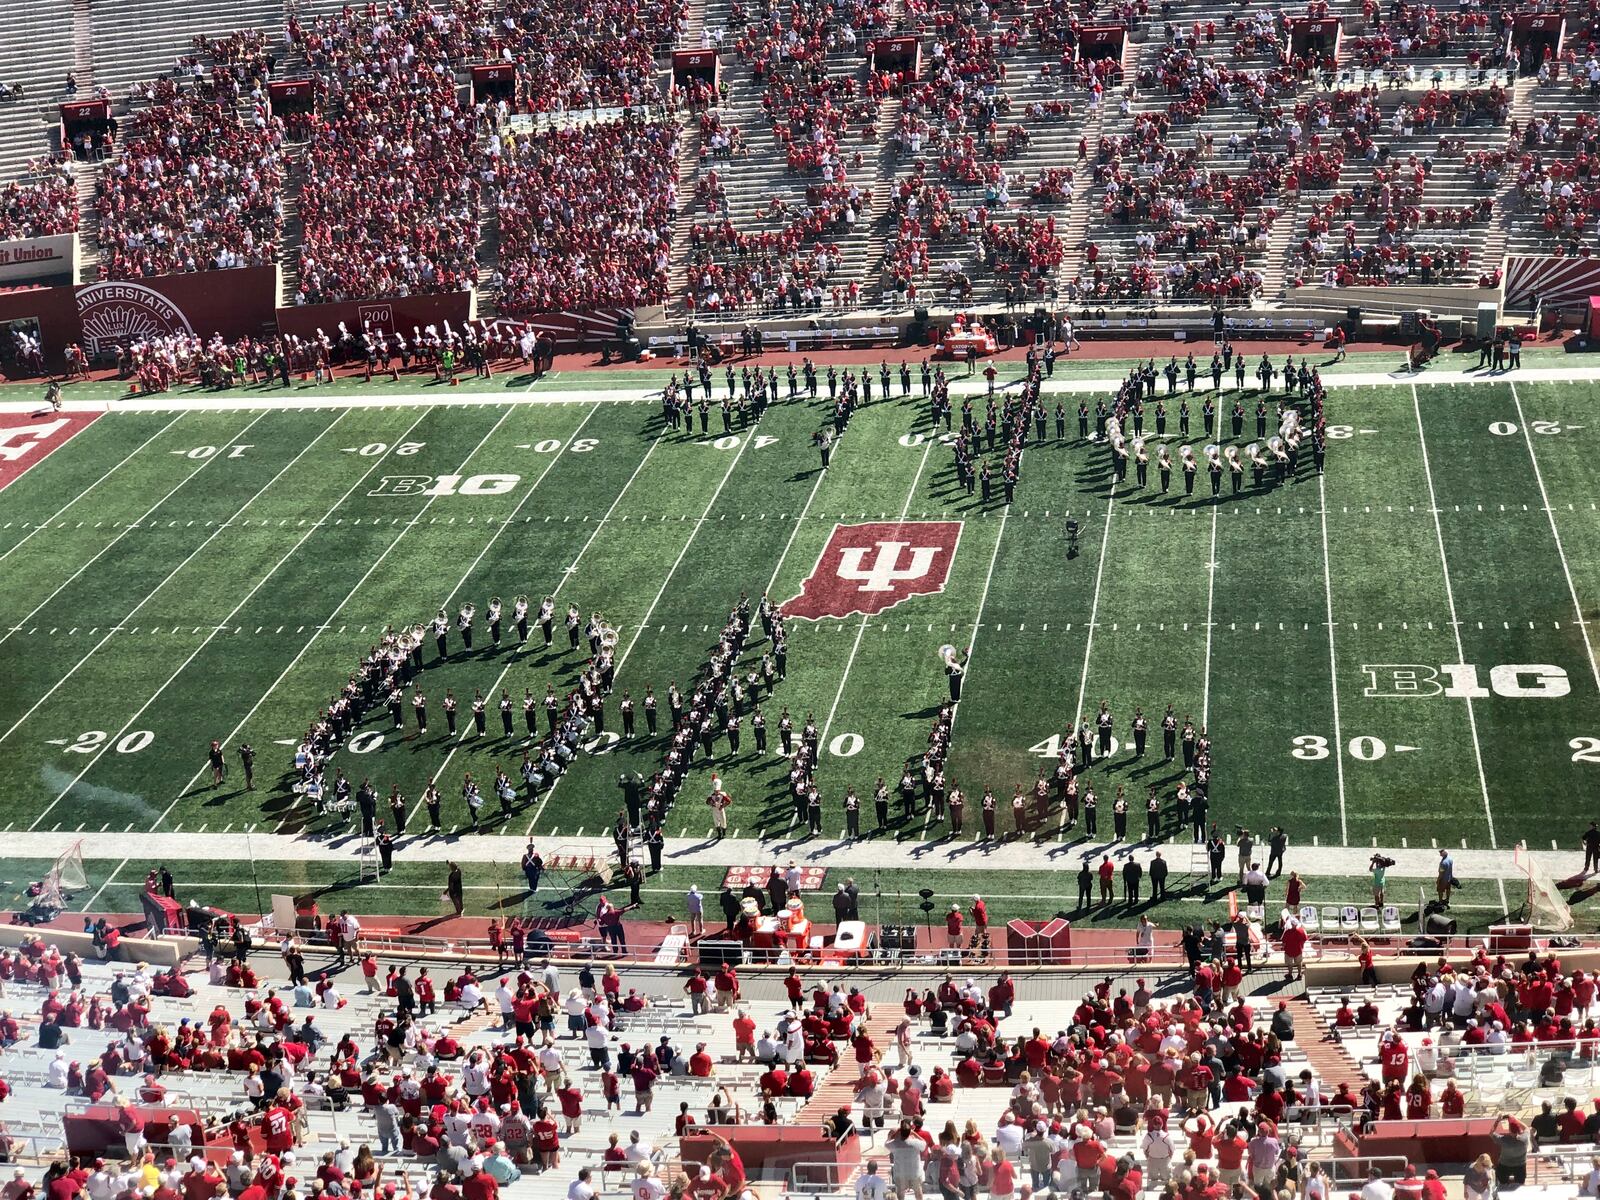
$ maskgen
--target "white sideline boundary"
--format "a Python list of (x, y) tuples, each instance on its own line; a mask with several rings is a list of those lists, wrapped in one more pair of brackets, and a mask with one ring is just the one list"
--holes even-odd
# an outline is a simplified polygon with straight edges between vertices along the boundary
[[(294, 390), (237, 396), (198, 392), (106, 399), (63, 399), (63, 412), (153, 412), (173, 414), (194, 410), (212, 412), (307, 409), (434, 407), (455, 408), (606, 403), (655, 404), (661, 388), (653, 382), (626, 388), (552, 390), (530, 393), (455, 392), (450, 394), (400, 393), (362, 395), (344, 391), (306, 395)], [(1352, 372), (1323, 375), (1322, 382), (1329, 391), (1355, 387), (1378, 387), (1600, 381), (1600, 366), (1527, 367), (1514, 372), (1462, 371), (1420, 372)], [(1114, 392), (1123, 381), (1121, 377), (1104, 377), (1046, 380), (1040, 390), (1045, 394)], [(953, 396), (986, 395), (985, 380), (951, 379), (950, 391)], [(39, 411), (38, 400), (0, 401), (0, 413), (31, 413)]]

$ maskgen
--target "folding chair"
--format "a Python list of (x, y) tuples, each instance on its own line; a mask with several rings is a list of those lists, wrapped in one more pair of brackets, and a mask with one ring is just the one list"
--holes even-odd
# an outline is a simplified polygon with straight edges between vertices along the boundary
[(1341, 913), (1339, 908), (1335, 906), (1324, 906), (1321, 911), (1321, 928), (1326, 933), (1331, 933), (1341, 929)]
[(1360, 909), (1359, 916), (1360, 928), (1365, 933), (1377, 933), (1380, 927), (1378, 911), (1369, 905)]
[(1360, 927), (1360, 916), (1358, 908), (1353, 905), (1344, 905), (1339, 911), (1339, 920), (1341, 929), (1347, 933), (1356, 932)]
[(1314, 934), (1320, 931), (1321, 925), (1317, 909), (1312, 905), (1302, 905), (1299, 911), (1299, 920), (1308, 934)]
[(1401, 921), (1397, 906), (1393, 905), (1385, 905), (1381, 911), (1381, 923), (1383, 931), (1387, 933), (1395, 933), (1401, 931)]

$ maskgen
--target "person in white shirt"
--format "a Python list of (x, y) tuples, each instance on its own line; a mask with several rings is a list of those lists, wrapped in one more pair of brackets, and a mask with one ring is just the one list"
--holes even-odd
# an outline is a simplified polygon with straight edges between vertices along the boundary
[(501, 1030), (510, 1030), (513, 1025), (514, 994), (508, 986), (506, 980), (502, 979), (495, 991), (494, 997), (501, 1016)]
[(885, 1200), (887, 1192), (887, 1182), (879, 1173), (879, 1164), (877, 1160), (870, 1160), (866, 1165), (865, 1171), (856, 1181), (856, 1200)]
[(654, 1164), (647, 1162), (639, 1163), (631, 1189), (633, 1200), (663, 1200), (667, 1190), (655, 1176)]
[(47, 1068), (46, 1087), (58, 1090), (64, 1090), (67, 1085), (70, 1065), (64, 1051), (58, 1051)]
[(568, 1200), (594, 1200), (595, 1191), (590, 1181), (591, 1175), (589, 1168), (581, 1168), (578, 1177), (570, 1183), (566, 1195)]
[(117, 1175), (105, 1166), (104, 1160), (97, 1159), (95, 1163), (96, 1168), (85, 1182), (85, 1187), (90, 1200), (110, 1200), (117, 1190)]
[(639, 1130), (635, 1129), (630, 1134), (629, 1144), (624, 1151), (625, 1160), (631, 1164), (636, 1164), (653, 1161), (655, 1156), (655, 1149), (650, 1141), (642, 1136)]
[(1393, 1200), (1394, 1190), (1381, 1176), (1376, 1168), (1370, 1170), (1367, 1181), (1359, 1193), (1361, 1200)]
[(1153, 1184), (1164, 1184), (1170, 1177), (1170, 1166), (1174, 1151), (1173, 1144), (1165, 1128), (1155, 1128), (1147, 1131), (1141, 1143), (1141, 1149), (1147, 1164), (1146, 1179)]

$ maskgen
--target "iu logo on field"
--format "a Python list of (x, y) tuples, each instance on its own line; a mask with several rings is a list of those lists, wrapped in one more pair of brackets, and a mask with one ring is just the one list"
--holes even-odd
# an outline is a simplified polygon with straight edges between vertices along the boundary
[(799, 595), (782, 604), (785, 615), (803, 619), (843, 618), (853, 615), (873, 616), (912, 596), (939, 593), (944, 587), (962, 531), (961, 521), (918, 521), (836, 525), (811, 574), (803, 581)]

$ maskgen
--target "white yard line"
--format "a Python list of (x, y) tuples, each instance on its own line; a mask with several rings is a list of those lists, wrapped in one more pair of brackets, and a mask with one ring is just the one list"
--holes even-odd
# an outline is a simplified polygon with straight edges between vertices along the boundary
[[(14, 733), (69, 680), (75, 675), (78, 670), (121, 630), (123, 626), (135, 616), (148, 603), (167, 586), (172, 579), (226, 529), (230, 527), (231, 523), (280, 478), (310, 447), (317, 439), (313, 439), (304, 449), (286, 464), (271, 479), (237, 510), (232, 516), (217, 524), (213, 532), (209, 535), (186, 556), (147, 594), (118, 622), (110, 627), (107, 633), (96, 642), (62, 675), (55, 681), (45, 693), (41, 696), (8, 728), (0, 736), (0, 741), (4, 741)], [(203, 469), (205, 465), (223, 456), (219, 454), (214, 454), (206, 459), (199, 468), (184, 480), (185, 484)], [(102, 554), (119, 540), (122, 534), (99, 553)], [(84, 565), (86, 567), (94, 562), (101, 555), (97, 555)], [(251, 426), (267, 414), (263, 414), (250, 423)], [(335, 422), (329, 424), (329, 429), (340, 418), (335, 418)], [(13, 627), (12, 633), (19, 627)], [(80, 568), (79, 573), (85, 568)], [(124, 533), (130, 531), (125, 529)], [(177, 486), (182, 487), (183, 483)], [(168, 496), (174, 493), (169, 492)], [(5, 641), (3, 637), (0, 641)], [(319, 432), (318, 437), (322, 436)], [(321, 432), (325, 433), (326, 429)], [(9, 632), (6, 637), (10, 636)]]
[[(227, 456), (217, 452), (201, 461), (200, 466), (186, 476), (138, 518), (129, 524), (99, 551), (76, 570), (8, 631), (0, 636), (0, 645), (8, 640), (17, 629), (27, 624), (57, 596), (114, 547), (137, 528), (168, 500), (213, 462)], [(268, 414), (262, 412), (235, 434), (230, 435), (230, 441), (241, 436)]]
[[(980, 596), (980, 601), (968, 641), (966, 668), (969, 673), (972, 660), (972, 652), (977, 643), (1001, 543), (1012, 506), (1008, 503), (1004, 509)], [(927, 830), (932, 824), (933, 811), (931, 803), (925, 810), (923, 829)], [(951, 736), (962, 706), (957, 705), (951, 717)]]
[[(650, 621), (668, 586), (708, 518), (726, 484), (731, 477), (745, 449), (755, 441), (756, 427), (752, 427), (748, 435), (744, 437), (727, 470), (715, 489), (685, 542), (629, 642), (615, 664), (615, 673), (620, 676), (622, 668)], [(529, 835), (548, 804), (554, 792), (565, 778), (563, 773), (547, 790), (528, 826)]]
[[(775, 586), (782, 568), (822, 483), (829, 473), (819, 467), (817, 477), (800, 513), (795, 519), (793, 527), (774, 569), (765, 591), (770, 594), (771, 589)], [(834, 447), (833, 456), (837, 456), (839, 447)]]
[[(549, 594), (554, 599), (575, 573), (579, 562), (601, 532), (605, 529), (622, 498), (627, 492), (660, 441), (657, 437), (647, 448), (627, 481), (611, 503), (603, 517), (598, 521), (576, 556), (564, 571)], [(485, 695), (490, 698), (501, 688), (506, 677), (525, 652), (528, 642), (513, 649), (501, 671)], [(438, 768), (430, 774), (430, 778), (438, 778), (449, 764), (460, 744), (468, 738), (469, 724), (462, 731)], [(568, 440), (568, 446), (592, 414), (598, 410), (598, 404), (584, 419)], [(544, 480), (542, 473), (534, 488)]]
[(520, 513), (524, 506), (537, 490), (545, 478), (571, 446), (583, 428), (599, 409), (601, 405), (595, 404), (557, 450), (532, 484), (523, 494), (509, 515), (495, 527), (490, 537), (440, 606), (447, 611), (451, 609), (455, 597), (480, 564), (487, 553), (507, 527)]
[(1600, 691), (1600, 662), (1596, 658), (1588, 627), (1559, 532), (1554, 512), (1544, 483), (1526, 418), (1517, 395), (1516, 386), (1512, 383), (1510, 389), (1525, 442), (1555, 543), (1568, 590), (1573, 603), (1577, 622), (1584, 641), (1597, 691)]
[(92, 910), (95, 903), (131, 859), (124, 857), (79, 911), (88, 912)]
[(1078, 722), (1082, 718), (1091, 658), (1093, 637), (1097, 622), (1098, 607), (1114, 506), (1115, 483), (1113, 483), (1107, 494), (1107, 507), (1101, 546), (1095, 580), (1082, 669), (1075, 708), (1069, 718), (1072, 730), (1076, 731)]
[[(1442, 532), (1442, 525), (1426, 443), (1419, 398), (1416, 386), (1412, 383), (1413, 404), (1429, 495), (1430, 507), (1433, 513), (1442, 571), (1456, 648), (1458, 662), (1466, 662)], [(1470, 695), (1465, 700), (1476, 765), (1484, 807), (1491, 847), (1497, 847), (1497, 843), (1476, 719)]]
[(0, 554), (0, 562), (5, 560), (12, 553), (26, 543), (40, 531), (49, 527), (74, 505), (143, 451), (154, 441), (165, 433), (186, 414), (180, 413), (133, 450), (124, 458), (101, 475), (50, 516), (38, 524), (16, 543)]
[[(415, 524), (407, 523), (367, 569), (345, 596), (316, 628), (279, 675), (226, 737), (222, 741), (224, 747), (230, 746), (266, 700), (272, 694), (342, 611)], [(207, 767), (202, 766), (161, 814), (152, 829), (159, 828), (182, 797), (187, 795), (206, 772)], [(471, 461), (510, 415), (513, 410), (509, 406), (463, 461), (460, 469), (464, 470)], [(428, 414), (426, 409), (394, 444), (398, 445)], [(418, 513), (419, 518), (426, 513), (439, 496), (431, 495)]]
[[(93, 752), (81, 770), (39, 814), (29, 828), (36, 828), (56, 806), (87, 774), (111, 746), (133, 727), (138, 719), (238, 613), (245, 605), (320, 525), (320, 521), (307, 530), (267, 573), (263, 575), (221, 622), (214, 624), (210, 632), (129, 718), (113, 737), (106, 739), (97, 750)], [(167, 577), (168, 581), (217, 537), (288, 472), (330, 431), (343, 419), (344, 414), (340, 414), (313, 438), (290, 460), (226, 522), (220, 523), (215, 531), (198, 547)], [(56, 686), (65, 681), (85, 660), (114, 636), (114, 629), (90, 650)], [(141, 602), (141, 606), (160, 591), (159, 587)], [(374, 469), (369, 467), (362, 480)]]
[[(835, 717), (867, 627), (871, 619), (870, 615), (863, 614), (836, 693), (820, 733), (819, 746), (825, 749), (828, 744), (828, 735)], [(925, 446), (924, 452), (912, 481), (899, 521), (904, 522), (917, 493), (917, 488), (936, 439), (930, 437)]]
[(1343, 767), (1344, 745), (1342, 734), (1339, 692), (1339, 679), (1336, 658), (1330, 559), (1327, 525), (1327, 504), (1324, 475), (1318, 474), (1322, 549), (1329, 654), (1333, 709), (1334, 755), (1338, 789), (1342, 844), (1348, 844), (1345, 781)]
[(1215, 576), (1218, 569), (1216, 557), (1217, 523), (1219, 504), (1217, 498), (1213, 496), (1209, 551), (1206, 566), (1208, 577), (1208, 587), (1203, 677), (1202, 716), (1201, 729), (1205, 730), (1208, 726), (1209, 705), (1214, 617), (1214, 594)]

